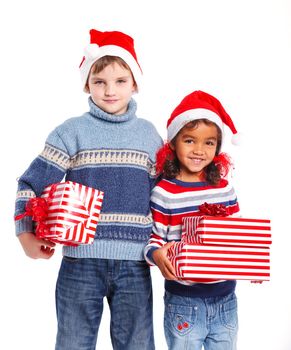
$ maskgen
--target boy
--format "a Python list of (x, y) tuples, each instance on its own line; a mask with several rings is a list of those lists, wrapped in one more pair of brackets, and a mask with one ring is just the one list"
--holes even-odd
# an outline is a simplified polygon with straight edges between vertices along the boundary
[[(93, 29), (90, 32), (91, 40), (80, 65), (80, 70), (84, 91), (90, 93), (89, 102), (90, 111), (79, 117), (69, 119), (59, 126), (48, 136), (44, 150), (32, 163), (25, 173), (19, 179), (16, 207), (16, 215), (23, 213), (28, 199), (35, 196), (39, 196), (47, 185), (58, 182), (63, 179), (77, 182), (104, 191), (104, 199), (101, 214), (93, 244), (74, 247), (63, 246), (63, 258), (59, 273), (56, 290), (56, 300), (58, 327), (56, 350), (94, 349), (103, 308), (103, 298), (107, 297), (111, 314), (111, 340), (114, 349), (132, 349), (147, 350), (154, 349), (152, 318), (152, 294), (150, 272), (143, 258), (143, 249), (151, 232), (152, 221), (149, 209), (150, 190), (153, 186), (156, 150), (161, 146), (162, 141), (153, 125), (147, 121), (136, 117), (136, 103), (132, 98), (133, 93), (137, 92), (142, 74), (137, 59), (132, 38), (121, 32), (101, 32)], [(31, 218), (26, 217), (16, 222), (16, 232), (26, 254), (33, 258), (50, 258), (54, 251), (54, 244), (44, 240), (35, 239)]]

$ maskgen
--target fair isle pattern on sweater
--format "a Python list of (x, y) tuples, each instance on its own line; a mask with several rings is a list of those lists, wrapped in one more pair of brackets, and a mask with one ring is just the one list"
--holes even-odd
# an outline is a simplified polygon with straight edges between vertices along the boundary
[(46, 144), (43, 151), (41, 153), (39, 157), (52, 164), (64, 171), (67, 171), (70, 167), (70, 165), (71, 161), (69, 156), (62, 151), (49, 144)]
[[(150, 193), (155, 181), (155, 155), (157, 150), (162, 144), (162, 140), (151, 123), (143, 119), (136, 117), (136, 104), (134, 100), (130, 101), (127, 112), (120, 116), (111, 115), (98, 108), (90, 98), (89, 101), (90, 111), (79, 117), (69, 119), (59, 126), (48, 136), (44, 149), (19, 180), (15, 215), (23, 213), (26, 202), (30, 197), (39, 196), (47, 185), (64, 180), (76, 182), (104, 191), (104, 200), (100, 217), (95, 236), (94, 244), (88, 246), (72, 247), (63, 247), (64, 255), (75, 257), (86, 257), (141, 260), (143, 256), (142, 252), (151, 232), (152, 222), (149, 205)], [(32, 224), (29, 217), (16, 222), (16, 233), (32, 232)]]
[(127, 166), (129, 165), (144, 168), (151, 176), (155, 176), (155, 167), (153, 162), (149, 158), (147, 153), (128, 149), (117, 149), (87, 150), (79, 152), (71, 159), (66, 156), (63, 152), (47, 144), (40, 156), (41, 157), (51, 163), (65, 170), (71, 169), (75, 169), (84, 167), (101, 165), (102, 166)]

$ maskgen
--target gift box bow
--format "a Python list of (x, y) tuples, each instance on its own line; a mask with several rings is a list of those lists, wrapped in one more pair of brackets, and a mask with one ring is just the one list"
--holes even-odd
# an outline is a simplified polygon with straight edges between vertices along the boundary
[(36, 230), (36, 236), (39, 238), (45, 238), (55, 242), (67, 245), (89, 244), (94, 241), (95, 232), (99, 217), (103, 200), (103, 192), (93, 188), (89, 187), (71, 181), (67, 181), (47, 186), (41, 196), (42, 197), (31, 198), (26, 205), (26, 211), (14, 219), (18, 220), (25, 216), (32, 216), (32, 219), (37, 223)]

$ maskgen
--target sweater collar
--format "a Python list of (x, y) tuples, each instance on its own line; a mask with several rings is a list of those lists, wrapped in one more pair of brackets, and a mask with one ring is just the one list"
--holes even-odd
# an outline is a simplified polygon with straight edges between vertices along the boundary
[(205, 181), (193, 182), (187, 182), (173, 178), (174, 179), (167, 180), (177, 185), (184, 187), (202, 187), (209, 186), (209, 183)]
[(111, 122), (119, 123), (128, 121), (134, 118), (136, 118), (136, 115), (137, 105), (134, 99), (131, 99), (128, 105), (128, 109), (127, 110), (124, 114), (118, 115), (111, 114), (107, 113), (98, 107), (93, 101), (91, 97), (90, 96), (88, 100), (90, 109), (90, 114), (99, 119), (100, 119)]

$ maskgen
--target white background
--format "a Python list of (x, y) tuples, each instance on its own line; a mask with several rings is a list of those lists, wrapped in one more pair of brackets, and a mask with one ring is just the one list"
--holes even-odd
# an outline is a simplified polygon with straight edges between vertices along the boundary
[[(41, 151), (48, 133), (68, 117), (77, 116), (87, 110), (87, 97), (81, 90), (78, 67), (83, 54), (83, 48), (89, 39), (89, 28), (124, 31), (135, 38), (137, 55), (144, 72), (144, 88), (136, 98), (138, 102), (138, 115), (152, 121), (164, 139), (166, 120), (173, 109), (185, 95), (196, 89), (204, 90), (218, 97), (234, 120), (239, 131), (244, 133), (244, 142), (238, 149), (226, 143), (227, 149), (234, 159), (236, 166), (232, 179), (239, 198), (242, 214), (247, 217), (271, 218), (273, 230), (272, 261), (272, 280), (257, 286), (246, 282), (238, 282), (239, 320), (240, 324), (238, 350), (291, 350), (290, 224), (288, 219), (290, 215), (290, 128), (291, 34), (291, 8), (289, 0), (247, 0), (113, 1), (54, 1), (10, 1), (0, 9), (1, 62), (0, 69), (1, 93), (1, 209), (2, 237), (0, 250), (1, 286), (0, 313), (1, 325), (0, 349), (49, 350), (54, 348), (56, 325), (54, 301), (54, 289), (61, 257), (61, 248), (50, 261), (28, 259), (14, 235), (13, 212), (17, 177), (21, 175), (29, 164)], [(157, 350), (166, 349), (163, 333), (163, 279), (157, 269), (153, 267), (154, 305), (154, 321)], [(97, 349), (111, 349), (109, 334), (109, 314), (106, 306), (99, 333)]]

